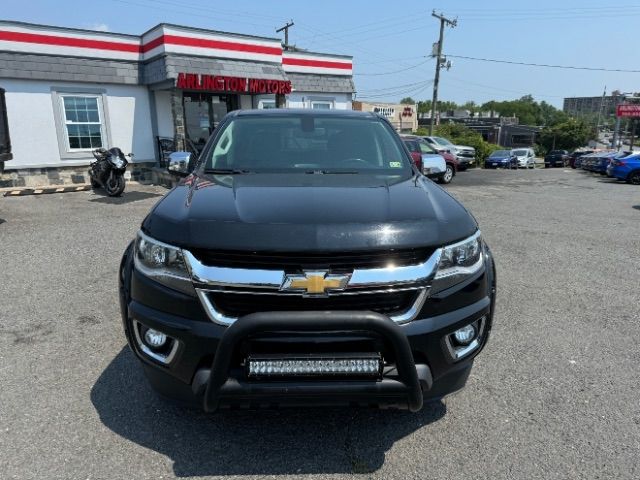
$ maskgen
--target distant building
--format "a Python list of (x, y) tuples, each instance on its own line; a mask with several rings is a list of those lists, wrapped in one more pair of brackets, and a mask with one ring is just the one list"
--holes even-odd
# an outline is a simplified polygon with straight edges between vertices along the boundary
[[(488, 112), (485, 116), (477, 115), (473, 117), (463, 117), (457, 116), (452, 112), (445, 112), (439, 119), (439, 124), (450, 123), (456, 123), (461, 124), (481, 135), (485, 141), (508, 148), (527, 147), (533, 146), (542, 127), (519, 125), (518, 117), (507, 117), (491, 116)], [(427, 127), (430, 123), (430, 116), (421, 114), (419, 120), (420, 126)], [(451, 115), (445, 115), (445, 113), (450, 113)]]
[(563, 107), (563, 111), (569, 115), (576, 117), (580, 117), (598, 115), (599, 111), (604, 118), (615, 114), (616, 106), (621, 100), (620, 92), (614, 91), (612, 95), (607, 96), (583, 97), (572, 97), (564, 99)]
[(352, 101), (352, 110), (373, 112), (377, 113), (387, 118), (397, 131), (401, 133), (411, 133), (416, 131), (418, 127), (417, 105), (413, 104), (399, 104), (379, 102)]

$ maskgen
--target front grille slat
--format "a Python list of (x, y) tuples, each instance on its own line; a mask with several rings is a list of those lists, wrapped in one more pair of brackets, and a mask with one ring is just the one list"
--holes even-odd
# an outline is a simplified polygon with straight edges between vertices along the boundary
[(434, 249), (418, 249), (352, 252), (313, 253), (303, 252), (253, 252), (223, 251), (196, 249), (190, 251), (201, 263), (210, 266), (233, 268), (284, 270), (297, 270), (313, 268), (325, 268), (334, 271), (347, 271), (357, 269), (385, 268), (391, 264), (397, 266), (416, 265), (425, 262), (431, 255)]
[(387, 292), (383, 293), (321, 297), (317, 298), (288, 295), (259, 295), (217, 292), (210, 292), (208, 296), (217, 309), (228, 316), (238, 317), (252, 313), (272, 311), (310, 311), (343, 310), (356, 311), (369, 310), (388, 315), (405, 311), (411, 307), (416, 299), (418, 292), (409, 289), (409, 291)]

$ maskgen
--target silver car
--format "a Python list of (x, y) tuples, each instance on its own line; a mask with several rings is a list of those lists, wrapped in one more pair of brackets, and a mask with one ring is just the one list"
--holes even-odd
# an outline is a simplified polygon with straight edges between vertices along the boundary
[(520, 148), (516, 149), (513, 149), (512, 152), (517, 158), (519, 168), (528, 168), (532, 169), (535, 168), (535, 151), (531, 148)]

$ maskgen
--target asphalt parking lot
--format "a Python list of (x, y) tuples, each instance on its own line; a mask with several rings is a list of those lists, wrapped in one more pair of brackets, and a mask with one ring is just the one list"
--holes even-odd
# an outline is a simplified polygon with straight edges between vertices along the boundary
[(479, 357), (466, 389), (417, 413), (364, 410), (289, 410), (221, 413), (211, 416), (169, 405), (153, 395), (125, 342), (120, 323), (116, 286), (118, 259), (151, 206), (167, 191), (159, 187), (131, 185), (120, 200), (87, 192), (0, 199), (0, 478), (154, 478), (189, 477), (264, 478), (343, 478), (355, 473), (363, 478), (400, 479), (538, 478), (633, 479), (640, 478), (640, 328), (639, 258), (640, 188), (577, 171), (536, 169), (531, 171), (470, 171), (459, 174), (447, 189), (474, 213), (497, 260), (499, 291), (495, 325), (489, 345)]

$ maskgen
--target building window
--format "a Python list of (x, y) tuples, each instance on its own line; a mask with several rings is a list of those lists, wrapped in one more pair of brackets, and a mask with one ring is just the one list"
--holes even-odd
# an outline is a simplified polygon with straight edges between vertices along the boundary
[(274, 100), (261, 100), (260, 99), (258, 108), (261, 109), (275, 109), (276, 107), (276, 101)]
[(311, 104), (311, 108), (314, 109), (324, 109), (322, 110), (332, 109), (333, 105), (332, 102), (328, 101), (312, 101)]
[(103, 138), (102, 110), (101, 105), (102, 97), (97, 95), (65, 95), (60, 95), (64, 117), (67, 145), (68, 151), (88, 150), (102, 147), (104, 143)]

